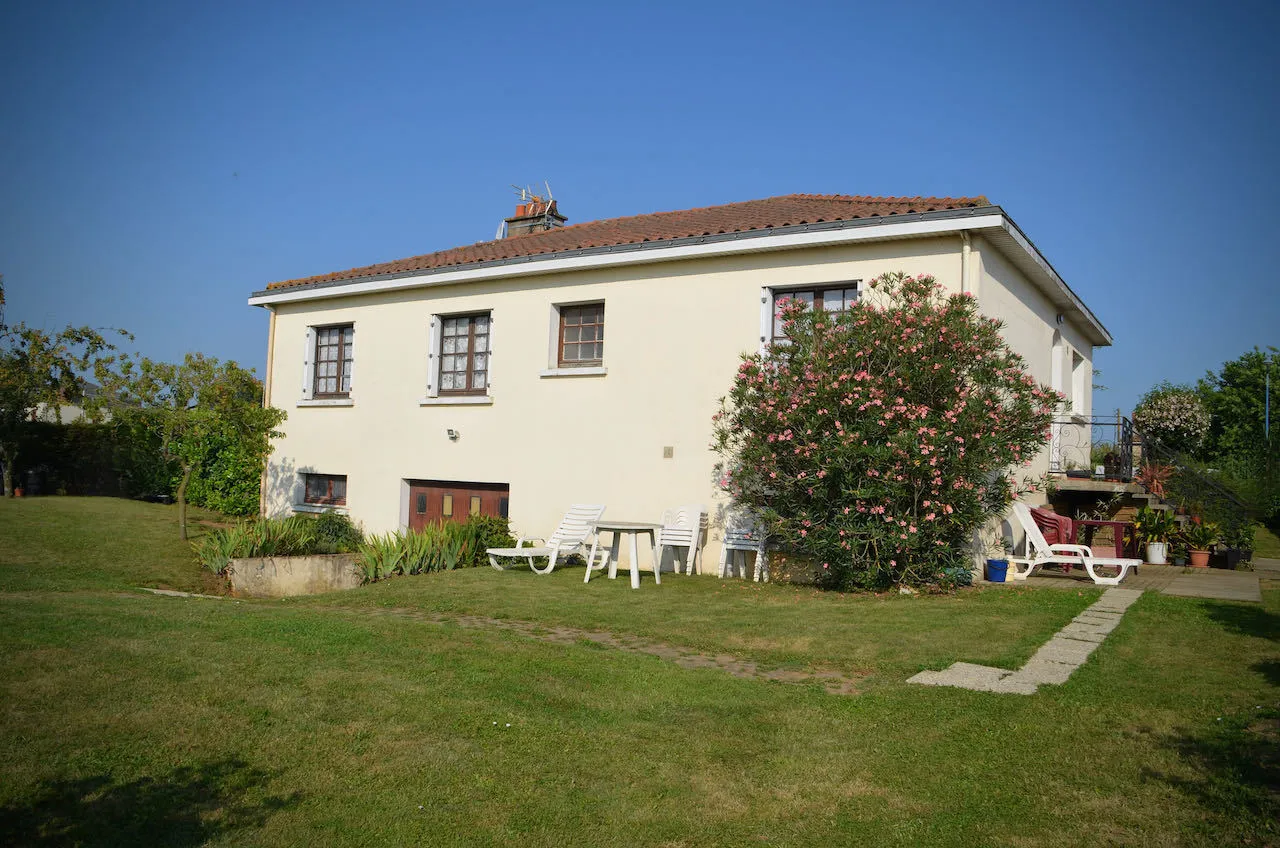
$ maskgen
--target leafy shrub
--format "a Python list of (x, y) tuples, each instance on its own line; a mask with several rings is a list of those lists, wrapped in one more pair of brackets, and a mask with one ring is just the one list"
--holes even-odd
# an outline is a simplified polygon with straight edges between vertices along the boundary
[(761, 514), (782, 547), (807, 555), (822, 566), (822, 584), (835, 588), (879, 588), (896, 584), (953, 586), (960, 571), (970, 570), (969, 549), (974, 530), (1006, 509), (1017, 491), (1008, 469), (1034, 456), (1045, 444), (1057, 393), (1035, 382), (1000, 336), (1000, 322), (981, 316), (970, 294), (946, 295), (934, 279), (896, 273), (871, 281), (869, 295), (841, 314), (811, 310), (797, 302), (783, 302), (780, 314), (789, 340), (745, 358), (714, 422), (715, 447), (721, 455), (720, 482), (736, 503)]
[(448, 522), (428, 525), (419, 532), (409, 531), (373, 535), (360, 547), (358, 563), (369, 582), (395, 575), (416, 575), (487, 564), (486, 547), (509, 547), (514, 544), (507, 519), (492, 517), (474, 517), (464, 523)]
[(1164, 382), (1146, 393), (1135, 407), (1133, 421), (1142, 434), (1172, 449), (1193, 453), (1202, 445), (1209, 432), (1211, 419), (1203, 400), (1191, 389)]
[(346, 516), (330, 513), (315, 517), (301, 514), (283, 518), (259, 518), (243, 522), (233, 527), (215, 530), (194, 544), (197, 556), (205, 567), (222, 575), (233, 558), (292, 556), (355, 552), (363, 542), (363, 534)]
[(326, 512), (316, 516), (314, 520), (317, 545), (317, 553), (345, 553), (357, 551), (364, 542), (364, 533), (344, 514), (333, 512)]
[(1167, 542), (1178, 530), (1177, 521), (1173, 512), (1169, 510), (1155, 510), (1148, 506), (1144, 506), (1135, 513), (1133, 523), (1134, 531), (1141, 544)]

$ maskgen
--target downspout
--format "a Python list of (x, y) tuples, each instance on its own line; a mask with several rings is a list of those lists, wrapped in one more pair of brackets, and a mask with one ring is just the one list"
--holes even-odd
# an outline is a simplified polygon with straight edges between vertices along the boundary
[[(275, 305), (266, 305), (269, 315), (268, 346), (264, 379), (264, 386), (263, 407), (268, 409), (271, 405), (271, 396), (273, 369), (274, 339), (277, 313)], [(260, 480), (260, 497), (259, 512), (260, 516), (266, 516), (267, 496), (267, 488), (270, 454), (268, 454), (267, 460), (264, 464)]]
[(976, 298), (977, 294), (973, 286), (971, 266), (971, 251), (972, 247), (970, 235), (967, 231), (961, 231), (960, 236), (962, 244), (961, 253), (961, 278), (960, 282), (962, 292), (970, 294)]

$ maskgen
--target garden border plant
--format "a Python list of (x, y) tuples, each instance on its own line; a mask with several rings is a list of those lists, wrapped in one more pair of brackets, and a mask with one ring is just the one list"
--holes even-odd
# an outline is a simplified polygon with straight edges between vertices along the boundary
[(1034, 380), (1000, 335), (1001, 322), (981, 315), (970, 293), (947, 294), (932, 277), (890, 273), (871, 281), (865, 297), (840, 314), (808, 309), (800, 301), (782, 300), (779, 313), (787, 338), (744, 358), (714, 421), (714, 447), (723, 459), (717, 469), (720, 485), (738, 505), (760, 512), (779, 545), (813, 559), (824, 587), (882, 589), (893, 585), (950, 586), (965, 582), (971, 574), (974, 532), (985, 523), (1004, 514), (1018, 491), (1011, 469), (1028, 462), (1046, 444), (1053, 411), (1062, 396)]

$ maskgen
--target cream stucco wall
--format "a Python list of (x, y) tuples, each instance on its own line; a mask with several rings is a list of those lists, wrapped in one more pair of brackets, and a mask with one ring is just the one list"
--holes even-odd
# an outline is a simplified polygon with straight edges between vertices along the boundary
[[(743, 355), (761, 344), (764, 289), (871, 279), (889, 270), (932, 275), (953, 291), (961, 282), (961, 239), (952, 235), (758, 253), (454, 284), (276, 305), (268, 387), (270, 403), (288, 412), (284, 437), (274, 444), (264, 499), (268, 513), (285, 514), (301, 502), (301, 473), (346, 474), (348, 513), (371, 533), (399, 529), (408, 510), (406, 479), (507, 483), (513, 527), (529, 535), (547, 535), (571, 502), (604, 503), (612, 519), (658, 521), (665, 507), (698, 501), (715, 510), (724, 503), (712, 480), (711, 419)], [(1005, 336), (1040, 382), (1053, 381), (1053, 357), (1082, 356), (1085, 375), (1092, 374), (1092, 346), (1074, 321), (1056, 324), (1057, 308), (993, 244), (974, 236), (969, 277), (983, 312), (1006, 322)], [(490, 405), (426, 405), (429, 331), (432, 316), (483, 311), (492, 313)], [(309, 327), (350, 322), (355, 324), (353, 381), (350, 406), (307, 406), (302, 402)], [(556, 304), (605, 302), (605, 375), (545, 376), (553, 366)], [(715, 528), (701, 565), (713, 572), (720, 552)], [(1024, 472), (1036, 477), (1047, 468), (1047, 451)], [(1090, 414), (1090, 378), (1085, 377), (1080, 413)], [(1063, 339), (1055, 354), (1055, 329)]]
[[(267, 478), (267, 512), (284, 514), (300, 501), (299, 473), (347, 474), (348, 512), (370, 532), (400, 528), (406, 478), (508, 483), (513, 526), (531, 535), (547, 535), (571, 502), (604, 503), (608, 518), (657, 521), (666, 507), (688, 502), (721, 503), (712, 479), (711, 420), (743, 354), (760, 346), (763, 289), (871, 278), (890, 270), (931, 274), (956, 289), (960, 278), (959, 238), (947, 237), (752, 254), (468, 284), (278, 305), (271, 358), (270, 403), (288, 412), (284, 437), (275, 443)], [(491, 406), (422, 406), (427, 384), (428, 328), (432, 315), (492, 310)], [(308, 327), (349, 321), (355, 325), (351, 407), (300, 407)], [(555, 304), (604, 300), (606, 376), (540, 377), (550, 365)], [(713, 571), (719, 554), (715, 530), (703, 560), (703, 571)], [(456, 443), (447, 439), (448, 428), (461, 434)], [(664, 460), (662, 448), (670, 446), (675, 456)]]
[[(1066, 313), (1062, 324), (1057, 323), (1057, 315), (1066, 311), (1057, 306), (989, 242), (977, 239), (980, 269), (979, 306), (983, 313), (1004, 320), (1003, 335), (1012, 348), (1025, 358), (1029, 370), (1038, 381), (1068, 393), (1070, 397), (1060, 411), (1086, 419), (1092, 415), (1093, 346), (1077, 319)], [(1046, 447), (1021, 473), (1037, 479), (1049, 470), (1050, 453)], [(1079, 437), (1087, 440), (1089, 427), (1080, 425)], [(1038, 503), (1044, 499), (1041, 493), (1034, 493), (1030, 499)], [(1078, 360), (1073, 374), (1073, 358)]]

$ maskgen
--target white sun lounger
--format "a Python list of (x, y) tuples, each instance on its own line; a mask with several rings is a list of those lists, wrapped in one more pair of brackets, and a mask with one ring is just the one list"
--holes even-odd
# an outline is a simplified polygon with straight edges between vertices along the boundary
[[(1090, 547), (1082, 545), (1060, 544), (1049, 545), (1032, 517), (1028, 505), (1016, 501), (1012, 508), (1026, 535), (1028, 556), (1023, 558), (1009, 558), (1013, 570), (1011, 576), (1014, 581), (1026, 580), (1039, 566), (1051, 563), (1075, 565), (1082, 565), (1094, 583), (1102, 585), (1118, 585), (1127, 576), (1129, 571), (1142, 564), (1142, 560), (1101, 557), (1095, 556)], [(1114, 576), (1104, 576), (1098, 572), (1097, 568), (1116, 568), (1120, 572)]]
[[(600, 520), (605, 510), (605, 505), (573, 504), (551, 536), (545, 539), (537, 537), (519, 537), (515, 548), (486, 549), (490, 563), (495, 569), (504, 570), (504, 566), (499, 563), (500, 559), (526, 558), (534, 573), (547, 574), (554, 570), (558, 560), (575, 552), (586, 551), (593, 547), (589, 543), (595, 540), (595, 523)], [(537, 568), (535, 558), (548, 558), (548, 564), (543, 568)], [(536, 547), (531, 545), (535, 541), (544, 542), (544, 546)], [(531, 546), (525, 547), (527, 541)]]

